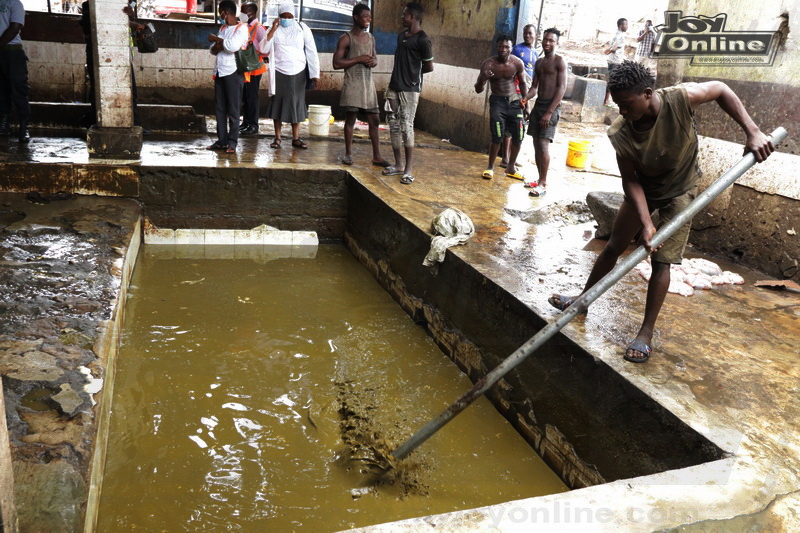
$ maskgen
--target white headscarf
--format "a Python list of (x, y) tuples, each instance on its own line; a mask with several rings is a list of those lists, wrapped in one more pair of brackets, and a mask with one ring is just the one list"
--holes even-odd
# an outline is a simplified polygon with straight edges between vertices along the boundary
[(290, 1), (284, 1), (280, 3), (278, 16), (284, 13), (289, 13), (293, 15), (296, 19), (295, 6), (294, 2)]

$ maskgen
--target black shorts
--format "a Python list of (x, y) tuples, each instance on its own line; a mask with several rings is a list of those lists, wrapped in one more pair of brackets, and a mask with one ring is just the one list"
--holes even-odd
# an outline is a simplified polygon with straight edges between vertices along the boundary
[(378, 107), (370, 109), (359, 108), (357, 107), (347, 106), (344, 108), (346, 113), (356, 113), (360, 115), (377, 114), (381, 113)]
[(511, 142), (517, 145), (521, 144), (524, 137), (524, 124), (523, 113), (518, 94), (510, 97), (495, 95), (490, 95), (490, 125), (492, 140), (493, 143), (501, 143), (506, 132), (511, 138)]
[(541, 119), (549, 107), (552, 100), (545, 100), (537, 99), (530, 115), (528, 130), (528, 135), (537, 138), (549, 139), (552, 143), (556, 132), (556, 127), (559, 121), (561, 106), (559, 105), (553, 112), (549, 121), (547, 128), (543, 129), (540, 126)]

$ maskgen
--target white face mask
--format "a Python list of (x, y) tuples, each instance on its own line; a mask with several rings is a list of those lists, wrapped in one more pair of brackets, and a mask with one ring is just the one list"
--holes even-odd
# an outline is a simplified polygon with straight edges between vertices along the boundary
[(242, 12), (239, 15), (239, 20), (243, 23), (247, 23), (249, 19), (249, 17), (246, 13)]

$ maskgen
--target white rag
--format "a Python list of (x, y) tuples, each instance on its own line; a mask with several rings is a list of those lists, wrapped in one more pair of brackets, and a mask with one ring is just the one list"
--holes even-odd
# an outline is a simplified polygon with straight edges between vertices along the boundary
[(436, 263), (444, 260), (446, 249), (451, 246), (465, 243), (472, 237), (475, 232), (474, 226), (471, 220), (466, 214), (459, 210), (454, 208), (447, 208), (436, 216), (433, 220), (432, 227), (435, 234), (431, 242), (431, 247), (423, 262), (424, 266), (432, 266)]

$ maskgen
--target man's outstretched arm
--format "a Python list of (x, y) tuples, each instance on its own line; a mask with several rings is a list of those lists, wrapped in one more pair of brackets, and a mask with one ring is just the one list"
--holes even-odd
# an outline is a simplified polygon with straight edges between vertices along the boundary
[(711, 81), (702, 83), (690, 83), (685, 85), (690, 104), (693, 109), (706, 102), (716, 101), (720, 108), (739, 124), (746, 135), (745, 153), (752, 152), (758, 162), (764, 161), (775, 149), (769, 137), (763, 133), (750, 116), (738, 96), (725, 83), (718, 81)]

